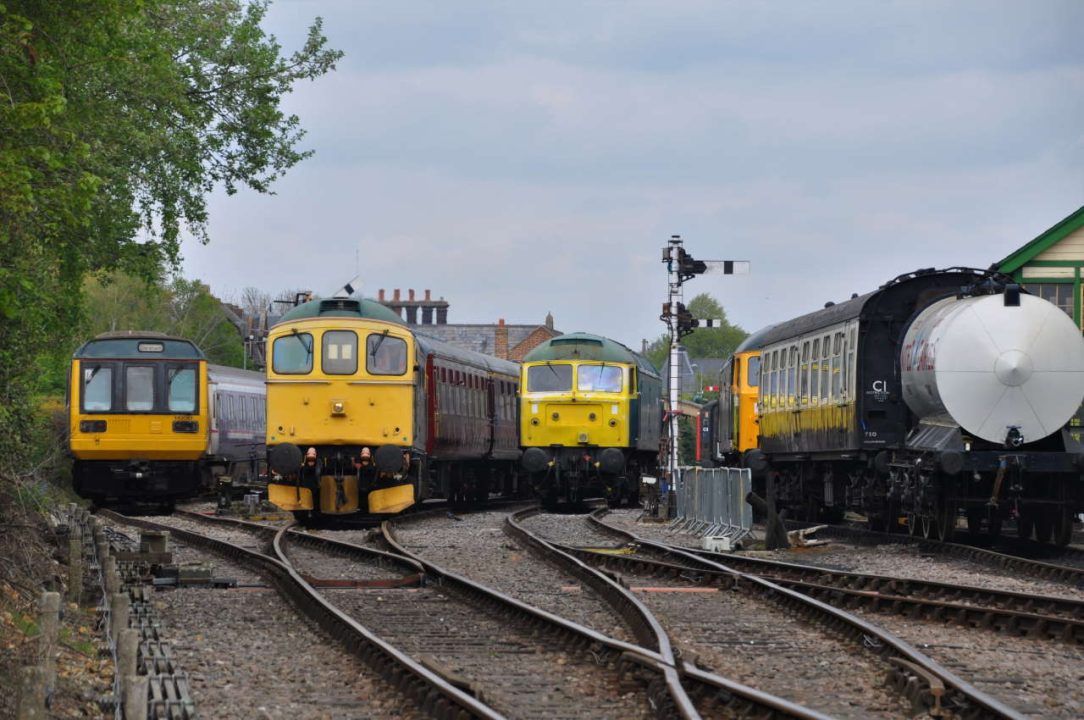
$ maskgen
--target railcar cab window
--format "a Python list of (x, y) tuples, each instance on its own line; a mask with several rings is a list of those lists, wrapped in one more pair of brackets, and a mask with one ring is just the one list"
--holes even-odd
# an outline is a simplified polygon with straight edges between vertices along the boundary
[(169, 368), (167, 372), (168, 398), (168, 410), (176, 413), (194, 413), (196, 408), (196, 374), (194, 368)]
[(580, 365), (577, 374), (577, 389), (582, 392), (597, 392), (620, 393), (622, 388), (622, 368), (617, 366), (595, 365)]
[(389, 336), (385, 333), (368, 335), (367, 342), (366, 369), (372, 375), (401, 375), (406, 372), (407, 356), (407, 344), (403, 339)]
[(325, 374), (344, 375), (353, 375), (358, 370), (357, 353), (358, 338), (356, 333), (352, 331), (326, 331), (322, 338), (322, 369)]
[(103, 412), (112, 410), (112, 381), (113, 371), (111, 367), (99, 365), (89, 366), (83, 365), (83, 383), (82, 398), (84, 411), (91, 412)]
[(308, 333), (297, 333), (276, 338), (272, 348), (272, 365), (274, 372), (280, 374), (305, 374), (311, 372), (313, 367), (313, 336)]
[(568, 365), (555, 365), (551, 363), (528, 368), (527, 392), (567, 392), (572, 390), (572, 367)]
[(125, 371), (125, 406), (128, 411), (151, 411), (154, 407), (154, 368), (150, 366), (126, 366)]

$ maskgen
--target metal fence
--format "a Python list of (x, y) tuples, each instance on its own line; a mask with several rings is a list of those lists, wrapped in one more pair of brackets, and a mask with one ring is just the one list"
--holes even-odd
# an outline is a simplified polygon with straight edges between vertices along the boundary
[(751, 489), (751, 471), (746, 468), (717, 468), (683, 467), (678, 469), (679, 473), (674, 489), (676, 500), (676, 516), (672, 524), (672, 530), (703, 536), (724, 537), (735, 543), (751, 533), (753, 521), (752, 507), (744, 500)]

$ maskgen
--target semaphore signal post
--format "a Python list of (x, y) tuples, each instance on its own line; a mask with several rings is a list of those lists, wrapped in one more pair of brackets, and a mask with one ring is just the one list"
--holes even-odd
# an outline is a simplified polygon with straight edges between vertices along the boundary
[(750, 266), (749, 261), (713, 260), (705, 261), (697, 260), (685, 251), (680, 235), (673, 235), (662, 252), (662, 261), (668, 267), (668, 301), (664, 304), (660, 320), (666, 323), (670, 331), (668, 419), (670, 424), (668, 461), (666, 475), (671, 486), (677, 476), (679, 444), (680, 359), (679, 340), (698, 328), (722, 327), (722, 319), (695, 319), (683, 304), (683, 284), (695, 276), (711, 272), (720, 272), (724, 274), (748, 274)]

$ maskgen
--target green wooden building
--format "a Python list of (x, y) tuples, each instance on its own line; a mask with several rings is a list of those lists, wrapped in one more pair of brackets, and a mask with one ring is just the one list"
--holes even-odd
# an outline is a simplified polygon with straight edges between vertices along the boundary
[(1031, 292), (1057, 305), (1073, 318), (1079, 328), (1084, 328), (1082, 313), (1082, 275), (1084, 271), (1084, 205), (1074, 212), (1007, 257), (995, 264), (1000, 271), (1012, 277)]

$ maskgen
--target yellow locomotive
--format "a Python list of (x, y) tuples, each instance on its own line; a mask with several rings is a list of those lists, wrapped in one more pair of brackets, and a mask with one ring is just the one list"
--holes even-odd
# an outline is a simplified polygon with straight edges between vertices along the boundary
[(262, 374), (209, 364), (201, 350), (190, 341), (157, 333), (128, 331), (102, 334), (81, 346), (73, 355), (68, 387), (69, 450), (74, 459), (73, 484), (77, 494), (101, 504), (110, 500), (170, 503), (211, 487), (215, 475), (228, 474), (255, 481), (263, 453), (264, 389)]
[(464, 350), (411, 331), (396, 313), (371, 299), (335, 298), (307, 302), (292, 309), (272, 328), (268, 338), (269, 361), (267, 370), (269, 463), (275, 474), (269, 485), (269, 500), (279, 507), (304, 516), (331, 516), (355, 513), (386, 514), (399, 512), (432, 495), (458, 500), (483, 499), (492, 491), (514, 491), (514, 470), (519, 451), (515, 429), (515, 400), (519, 367), (515, 363)]
[(596, 492), (614, 503), (637, 500), (641, 475), (656, 472), (662, 419), (660, 377), (648, 360), (615, 341), (581, 332), (550, 339), (527, 354), (521, 367), (520, 440), (523, 447), (522, 465), (531, 477), (535, 491), (550, 506), (561, 499), (574, 503)]

